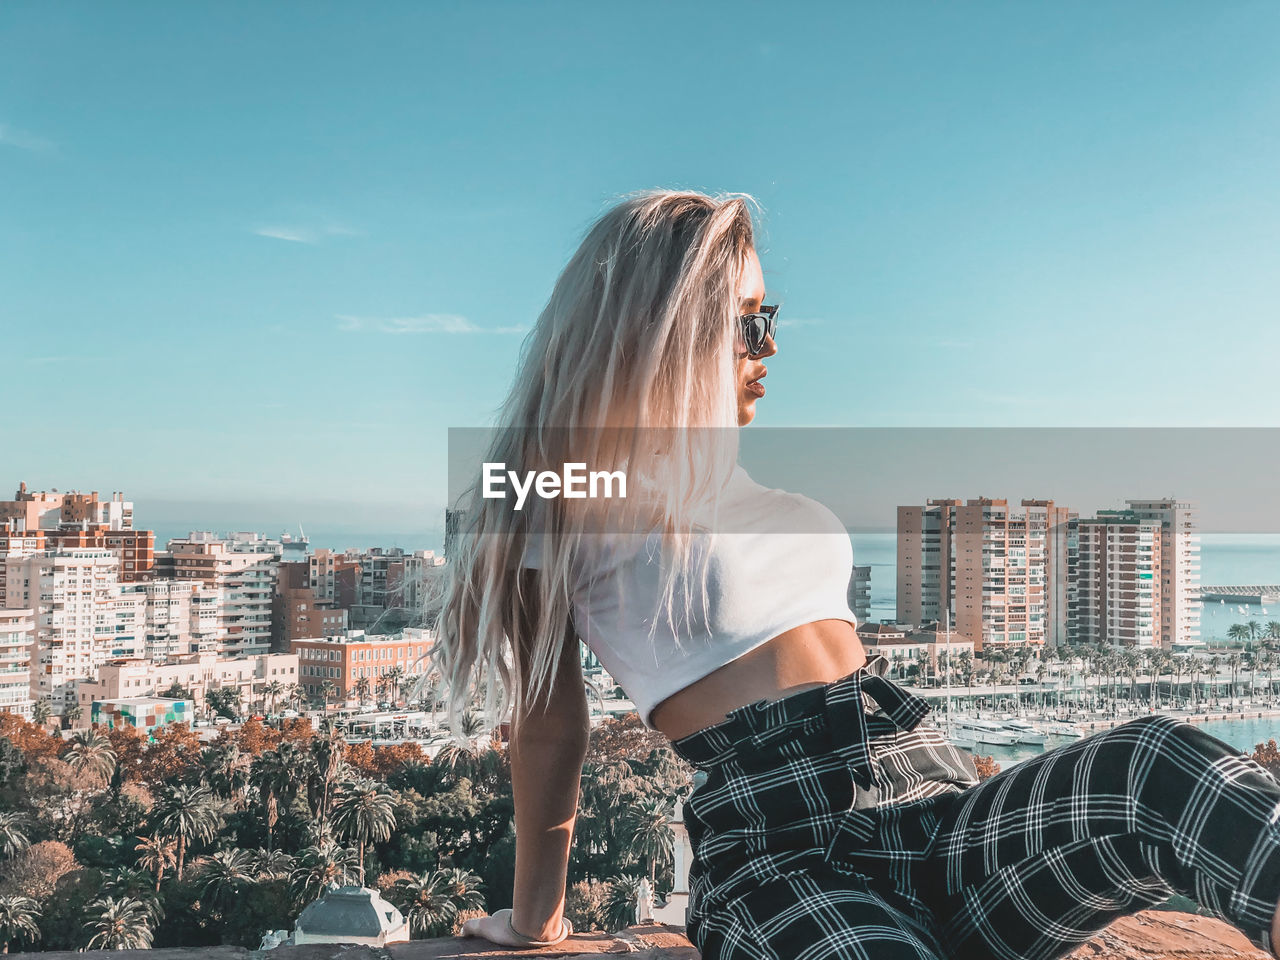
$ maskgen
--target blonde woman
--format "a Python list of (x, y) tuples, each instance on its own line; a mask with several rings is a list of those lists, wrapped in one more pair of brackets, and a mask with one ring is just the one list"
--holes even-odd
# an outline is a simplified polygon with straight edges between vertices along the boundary
[[(737, 429), (752, 421), (775, 344), (777, 308), (769, 307), (747, 197), (660, 191), (625, 198), (596, 222), (560, 277), (530, 337), (486, 461), (529, 470), (575, 461), (635, 470), (641, 505), (625, 524), (581, 501), (543, 499), (527, 512), (501, 497), (473, 498), (454, 558), (434, 656), (451, 689), (454, 729), (460, 705), (480, 683), (491, 719), (512, 708), (510, 746), (517, 838), (514, 908), (466, 922), (464, 933), (518, 948), (558, 943), (572, 932), (563, 915), (566, 874), (589, 724), (578, 646), (584, 641), (635, 702), (644, 723), (668, 736), (676, 752), (708, 775), (684, 805), (692, 848), (688, 934), (707, 960), (995, 958), (1025, 960), (1060, 956), (1117, 917), (1183, 892), (1270, 950), (1280, 895), (1280, 785), (1255, 764), (1190, 724), (1159, 716), (1134, 721), (1025, 762), (979, 785), (970, 758), (952, 748), (927, 718), (928, 706), (884, 677), (884, 660), (866, 661), (845, 596), (853, 556), (848, 537), (832, 514), (813, 500), (758, 486), (730, 461)], [(760, 522), (713, 530), (727, 504)]]

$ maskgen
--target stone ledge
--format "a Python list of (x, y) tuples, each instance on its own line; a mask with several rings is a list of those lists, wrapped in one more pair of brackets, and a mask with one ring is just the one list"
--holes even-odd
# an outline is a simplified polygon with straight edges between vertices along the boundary
[[(683, 927), (659, 924), (632, 926), (616, 934), (593, 933), (577, 934), (557, 946), (515, 951), (472, 938), (449, 938), (406, 942), (381, 948), (346, 944), (315, 944), (280, 947), (270, 951), (252, 951), (237, 947), (170, 948), (142, 951), (111, 951), (108, 956), (138, 960), (448, 960), (459, 957), (483, 957), (492, 960), (513, 960), (520, 957), (588, 958), (600, 954), (629, 954), (636, 960), (698, 960), (699, 955), (686, 938)], [(1166, 911), (1145, 911), (1116, 921), (1100, 935), (1069, 954), (1070, 960), (1270, 960), (1267, 954), (1254, 948), (1244, 936), (1227, 924), (1205, 917)], [(85, 954), (68, 952), (10, 954), (10, 958), (36, 960), (83, 960)]]

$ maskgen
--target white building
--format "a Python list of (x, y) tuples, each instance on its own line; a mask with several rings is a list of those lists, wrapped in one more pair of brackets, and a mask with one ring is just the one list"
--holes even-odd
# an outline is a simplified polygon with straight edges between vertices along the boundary
[(112, 650), (137, 650), (137, 607), (133, 602), (119, 603), (120, 593), (117, 580), (118, 558), (109, 550), (97, 548), (56, 548), (26, 557), (6, 559), (9, 604), (34, 611), (34, 638), (30, 691), (34, 698), (48, 697), (55, 713), (61, 713), (76, 701), (76, 681), (94, 675), (98, 667), (113, 655)]
[(1167, 650), (1176, 645), (1193, 645), (1199, 642), (1200, 634), (1201, 603), (1198, 590), (1200, 575), (1200, 540), (1195, 503), (1170, 498), (1150, 500), (1126, 500), (1129, 509), (1139, 517), (1160, 521), (1162, 534), (1160, 566), (1162, 570), (1159, 644)]
[(235, 533), (223, 539), (208, 533), (199, 532), (169, 542), (167, 551), (157, 554), (156, 567), (160, 577), (182, 580), (198, 580), (217, 592), (216, 633), (217, 652), (227, 656), (258, 655), (269, 651), (271, 638), (273, 594), (282, 550), (280, 542), (252, 533)]
[(221, 606), (218, 589), (198, 580), (170, 580), (164, 579), (133, 585), (146, 596), (146, 620), (144, 658), (160, 663), (192, 654), (205, 652), (216, 653), (219, 645), (218, 618)]
[(109, 661), (98, 668), (96, 678), (78, 684), (78, 696), (83, 709), (82, 722), (87, 722), (90, 705), (95, 701), (162, 696), (176, 683), (190, 693), (198, 716), (204, 711), (209, 691), (218, 688), (236, 688), (240, 693), (241, 710), (247, 713), (281, 708), (284, 700), (278, 696), (273, 704), (266, 688), (274, 681), (285, 688), (298, 681), (298, 656), (294, 654), (268, 654), (247, 657), (221, 658), (210, 651), (162, 664), (154, 664), (142, 659)]
[(30, 609), (0, 609), (0, 712), (11, 712), (30, 717), (32, 704), (30, 674), (32, 647), (34, 640), (34, 611)]

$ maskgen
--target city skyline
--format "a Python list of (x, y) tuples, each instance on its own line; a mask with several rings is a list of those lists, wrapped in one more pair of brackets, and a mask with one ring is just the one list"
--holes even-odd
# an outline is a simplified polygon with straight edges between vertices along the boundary
[[(633, 22), (622, 9), (504, 6), (502, 13), (391, 3), (374, 24), (351, 9), (283, 4), (254, 11), (251, 29), (233, 8), (14, 4), (0, 11), (7, 36), (21, 38), (0, 62), (0, 175), (9, 187), (0, 237), (1, 320), (11, 361), (4, 392), (51, 424), (87, 423), (75, 442), (9, 418), (0, 438), (22, 456), (17, 478), (36, 488), (125, 489), (136, 502), (223, 500), (236, 509), (321, 514), (359, 488), (366, 529), (395, 529), (408, 501), (442, 499), (446, 427), (485, 425), (509, 385), (521, 341), (586, 224), (619, 194), (653, 185), (753, 193), (764, 206), (760, 247), (769, 294), (783, 303), (783, 325), (760, 426), (1261, 426), (1280, 422), (1280, 402), (1256, 361), (1280, 345), (1271, 317), (1280, 281), (1266, 263), (1276, 223), (1280, 74), (1270, 48), (1280, 15), (1272, 5), (1129, 4), (1080, 18), (1071, 7), (881, 8), (816, 4), (792, 22), (763, 6), (711, 4), (680, 10), (681, 29), (702, 43), (674, 44), (662, 17)], [(620, 36), (645, 56), (618, 55)]]

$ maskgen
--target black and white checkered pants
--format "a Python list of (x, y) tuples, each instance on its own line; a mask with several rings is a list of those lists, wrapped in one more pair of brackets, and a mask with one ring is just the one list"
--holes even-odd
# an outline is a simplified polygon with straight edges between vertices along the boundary
[(970, 755), (954, 749), (925, 717), (929, 705), (882, 677), (883, 660), (845, 678), (777, 700), (741, 706), (719, 724), (673, 742), (676, 752), (709, 775), (685, 803), (684, 817), (693, 850), (687, 932), (706, 960), (935, 960), (941, 958), (1036, 960), (1061, 956), (1115, 919), (1181, 892), (1241, 930), (1267, 951), (1271, 919), (1280, 895), (1280, 784), (1253, 761), (1187, 722), (1159, 715), (1138, 719), (1028, 760), (978, 785)]

